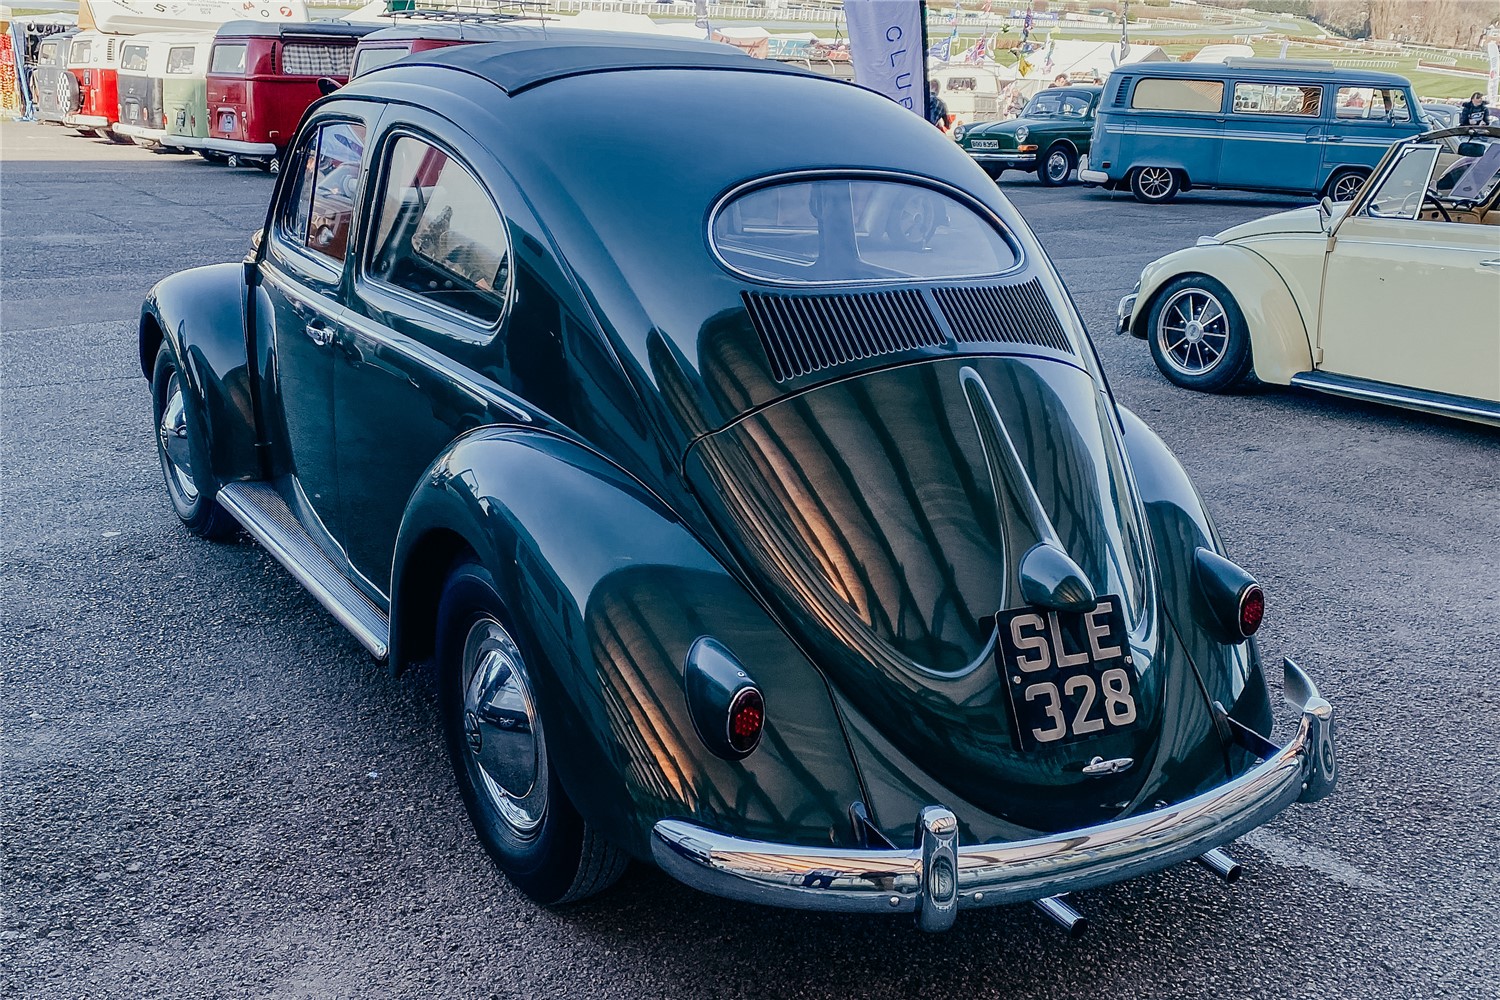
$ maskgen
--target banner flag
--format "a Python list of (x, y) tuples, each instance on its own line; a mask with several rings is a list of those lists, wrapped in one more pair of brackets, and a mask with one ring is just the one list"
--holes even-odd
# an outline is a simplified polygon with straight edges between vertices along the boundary
[(856, 83), (886, 96), (921, 115), (926, 117), (926, 72), (923, 39), (924, 5), (918, 0), (845, 0), (844, 8), (850, 48), (850, 60), (854, 67)]
[(1500, 101), (1500, 46), (1492, 39), (1486, 46), (1488, 56), (1488, 76), (1487, 99), (1492, 105)]

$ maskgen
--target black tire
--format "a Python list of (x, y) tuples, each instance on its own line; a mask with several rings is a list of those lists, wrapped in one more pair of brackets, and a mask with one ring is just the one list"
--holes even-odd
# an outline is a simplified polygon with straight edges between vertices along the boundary
[(1071, 147), (1064, 143), (1056, 143), (1038, 157), (1037, 171), (1038, 179), (1043, 186), (1062, 186), (1069, 183), (1073, 172), (1077, 165), (1077, 159)]
[(215, 501), (218, 485), (209, 466), (208, 449), (202, 433), (197, 402), (190, 389), (179, 376), (180, 365), (169, 344), (165, 342), (159, 348), (153, 370), (152, 389), (154, 426), (159, 460), (169, 499), (177, 516), (192, 534), (207, 539), (227, 538), (236, 533), (238, 526), (232, 516)]
[(1245, 381), (1252, 369), (1253, 359), (1248, 327), (1242, 311), (1225, 285), (1204, 275), (1189, 275), (1171, 281), (1156, 295), (1148, 313), (1146, 331), (1153, 359), (1165, 377), (1179, 386), (1205, 392), (1227, 392)]
[(486, 773), (480, 748), (484, 732), (467, 702), (468, 676), (484, 666), (483, 654), (496, 648), (489, 644), (502, 635), (523, 683), (521, 705), (534, 706), (528, 672), (546, 668), (532, 650), (532, 644), (512, 626), (491, 574), (476, 562), (462, 562), (453, 569), (444, 586), (437, 610), (437, 654), (440, 707), (449, 755), (460, 792), (477, 836), (494, 863), (521, 892), (543, 907), (577, 902), (604, 890), (624, 874), (629, 858), (584, 821), (567, 796), (548, 758), (541, 720), (527, 715), (528, 726), (507, 725), (504, 739), (518, 732), (529, 734), (535, 751), (530, 788), (515, 798), (503, 794), (505, 800), (530, 810), (538, 788), (545, 789), (530, 827), (505, 817), (497, 804), (496, 784)]
[(1369, 175), (1365, 170), (1345, 168), (1336, 171), (1331, 175), (1322, 194), (1336, 202), (1352, 201)]
[(1176, 171), (1166, 167), (1144, 166), (1131, 171), (1130, 184), (1132, 193), (1139, 202), (1150, 204), (1163, 204), (1172, 201), (1182, 188), (1182, 176)]
[(198, 150), (199, 155), (208, 162), (220, 165), (228, 163), (228, 156), (221, 153), (203, 150)]

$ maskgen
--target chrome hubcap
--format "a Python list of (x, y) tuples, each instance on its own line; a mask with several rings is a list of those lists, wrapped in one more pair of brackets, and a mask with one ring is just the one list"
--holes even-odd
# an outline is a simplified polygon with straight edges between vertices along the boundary
[(1163, 306), (1158, 323), (1157, 338), (1162, 355), (1173, 368), (1186, 375), (1202, 375), (1213, 369), (1225, 356), (1229, 338), (1228, 317), (1222, 305), (1214, 295), (1201, 289), (1185, 289), (1174, 294)]
[(159, 421), (158, 432), (163, 465), (168, 485), (188, 507), (197, 501), (198, 491), (193, 476), (183, 393), (179, 376), (175, 371), (168, 382), (166, 402)]
[(535, 834), (545, 815), (547, 772), (540, 722), (536, 714), (524, 663), (515, 642), (498, 622), (487, 618), (476, 622), (465, 641), (463, 675), (465, 761), (472, 784), (517, 838), (526, 839)]
[(1063, 180), (1069, 171), (1068, 159), (1065, 153), (1060, 151), (1052, 154), (1048, 161), (1048, 173), (1050, 178), (1054, 180)]
[(1164, 196), (1171, 188), (1171, 177), (1170, 172), (1162, 168), (1144, 168), (1140, 176), (1140, 187), (1150, 198), (1158, 198)]

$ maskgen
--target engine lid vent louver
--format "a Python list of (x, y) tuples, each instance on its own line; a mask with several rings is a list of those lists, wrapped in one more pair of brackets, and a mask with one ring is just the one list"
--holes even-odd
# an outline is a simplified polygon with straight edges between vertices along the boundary
[(854, 360), (945, 344), (947, 340), (918, 290), (903, 290), (854, 294), (791, 295), (743, 291), (742, 296), (770, 364), (774, 380), (780, 382)]
[(932, 294), (959, 343), (1003, 342), (1032, 344), (1072, 354), (1067, 337), (1053, 307), (1036, 278), (1021, 284), (1001, 286), (936, 288)]

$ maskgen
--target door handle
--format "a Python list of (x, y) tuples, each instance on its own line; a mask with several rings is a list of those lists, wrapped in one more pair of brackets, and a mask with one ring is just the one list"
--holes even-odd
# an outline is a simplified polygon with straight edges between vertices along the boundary
[[(1308, 143), (1315, 143), (1321, 141), (1324, 137), (1314, 134), (1305, 135), (1304, 141)], [(1332, 137), (1327, 141), (1335, 141)], [(1341, 139), (1336, 141), (1342, 141)]]
[(1325, 141), (1331, 143), (1341, 143), (1345, 141), (1344, 137), (1335, 135), (1331, 135), (1326, 137)]
[(328, 346), (333, 340), (333, 330), (319, 319), (314, 319), (307, 322), (305, 329), (307, 334), (315, 344), (321, 347)]
[(1500, 269), (1500, 258), (1481, 261), (1479, 266)]

